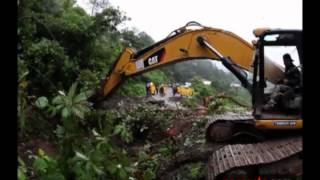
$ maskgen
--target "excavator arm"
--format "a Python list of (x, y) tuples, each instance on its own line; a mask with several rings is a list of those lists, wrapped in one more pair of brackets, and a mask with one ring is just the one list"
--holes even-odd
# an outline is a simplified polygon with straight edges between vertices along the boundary
[[(125, 49), (114, 64), (112, 68), (109, 72), (103, 84), (102, 92), (102, 96), (106, 97), (112, 93), (126, 78), (134, 76), (168, 64), (176, 63), (188, 60), (206, 59), (215, 60), (221, 60), (220, 56), (227, 57), (228, 61), (240, 68), (248, 71), (252, 71), (251, 67), (253, 62), (255, 50), (253, 45), (250, 44), (240, 37), (230, 32), (220, 29), (202, 26), (202, 25), (192, 22), (174, 31), (172, 35), (148, 47), (137, 52), (133, 49), (129, 48)], [(199, 38), (200, 38), (214, 47), (220, 54), (212, 53), (199, 42)], [(187, 28), (193, 25), (198, 26), (198, 29), (189, 29)], [(281, 71), (279, 68), (277, 72)]]

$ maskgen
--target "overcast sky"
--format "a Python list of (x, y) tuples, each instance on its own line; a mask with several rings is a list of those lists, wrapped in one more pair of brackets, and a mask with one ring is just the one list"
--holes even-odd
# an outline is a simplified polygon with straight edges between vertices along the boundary
[[(152, 37), (156, 42), (166, 37), (169, 33), (178, 28), (185, 25), (188, 21), (196, 21), (206, 26), (223, 29), (235, 33), (250, 43), (255, 38), (252, 33), (255, 28), (260, 27), (264, 27), (290, 29), (302, 29), (302, 0), (192, 0), (109, 0), (110, 4), (117, 7), (127, 15), (132, 20), (125, 23), (122, 27), (134, 27), (141, 31), (144, 31)], [(282, 52), (271, 50), (268, 56), (283, 67), (282, 56), (286, 50), (281, 50)], [(77, 0), (78, 4), (90, 13), (90, 9), (89, 0)], [(294, 59), (298, 59), (297, 53), (291, 50)]]
[[(232, 32), (240, 36), (250, 42), (254, 37), (252, 33), (252, 30), (257, 27), (285, 28), (302, 29), (302, 0), (197, 0), (190, 1), (192, 0), (108, 0), (112, 5), (117, 6), (131, 18), (132, 20), (126, 23), (125, 26), (134, 27), (149, 34), (156, 42), (166, 37), (169, 33), (191, 21), (196, 21), (206, 26), (224, 29)], [(78, 0), (78, 4), (83, 7), (89, 9), (88, 2), (90, 0)]]

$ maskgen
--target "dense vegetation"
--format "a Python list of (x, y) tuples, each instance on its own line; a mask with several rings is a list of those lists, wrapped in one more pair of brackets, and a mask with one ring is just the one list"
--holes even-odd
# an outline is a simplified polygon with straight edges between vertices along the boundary
[[(132, 137), (117, 120), (118, 115), (111, 111), (93, 109), (87, 99), (99, 86), (100, 81), (104, 78), (112, 64), (124, 47), (129, 46), (137, 48), (141, 48), (153, 42), (147, 34), (126, 29), (121, 31), (116, 27), (128, 19), (120, 10), (105, 3), (103, 7), (97, 6), (93, 7), (100, 10), (90, 16), (81, 8), (76, 6), (74, 0), (23, 0), (18, 3), (18, 52), (17, 56), (19, 77), (18, 82), (18, 107), (19, 162), (18, 175), (19, 179), (68, 179), (72, 178), (81, 179), (127, 179), (136, 171), (131, 163), (134, 162), (119, 145), (113, 143), (110, 138), (118, 134), (124, 142), (129, 142)], [(43, 149), (31, 149), (43, 144)], [(26, 152), (27, 148), (33, 152)]]
[[(97, 89), (117, 57), (126, 46), (141, 49), (155, 42), (144, 32), (133, 29), (121, 29), (117, 27), (129, 19), (118, 9), (107, 3), (98, 3), (101, 1), (91, 1), (93, 6), (91, 16), (76, 5), (74, 0), (19, 0), (18, 5), (18, 42), (17, 46), (18, 78), (18, 144), (19, 156), (18, 179), (132, 179), (139, 176), (143, 179), (151, 179), (155, 178), (156, 160), (149, 157), (143, 151), (137, 156), (130, 156), (124, 146), (129, 144), (139, 137), (139, 133), (152, 126), (163, 128), (163, 124), (159, 124), (159, 119), (151, 118), (156, 116), (165, 119), (172, 115), (142, 108), (134, 110), (140, 114), (129, 114), (135, 112), (121, 112), (108, 109), (94, 109), (88, 99)], [(222, 71), (213, 66), (207, 61), (202, 61), (198, 63), (187, 62), (156, 70), (129, 80), (117, 91), (117, 96), (145, 96), (145, 81), (150, 80), (158, 84), (164, 83), (192, 81), (197, 94), (196, 98), (224, 91), (235, 93), (230, 91), (229, 84), (235, 81), (233, 76)], [(213, 81), (212, 85), (206, 86), (202, 84), (201, 77)], [(246, 101), (248, 96), (242, 90), (236, 93)], [(121, 139), (119, 144), (114, 139)]]

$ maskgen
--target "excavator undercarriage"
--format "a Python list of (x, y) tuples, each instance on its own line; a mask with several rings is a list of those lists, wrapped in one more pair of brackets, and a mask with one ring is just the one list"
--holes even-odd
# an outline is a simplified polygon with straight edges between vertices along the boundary
[(257, 178), (257, 176), (280, 177), (298, 177), (302, 175), (302, 161), (301, 157), (302, 153), (302, 139), (299, 135), (295, 137), (284, 138), (265, 141), (260, 143), (242, 144), (227, 145), (212, 153), (209, 159), (207, 167), (208, 167), (208, 179), (213, 180), (221, 178), (224, 179), (227, 177), (238, 178)]
[(280, 137), (272, 133), (271, 137), (270, 133), (265, 133), (254, 128), (254, 117), (248, 113), (243, 115), (217, 115), (212, 117), (208, 122), (206, 126), (206, 138), (208, 142), (215, 143), (220, 143), (223, 147), (215, 151), (210, 155), (207, 166), (207, 179), (211, 180), (237, 178), (246, 178), (271, 177), (283, 177), (287, 178), (292, 177), (302, 177), (302, 137), (289, 132), (285, 133), (282, 132)]

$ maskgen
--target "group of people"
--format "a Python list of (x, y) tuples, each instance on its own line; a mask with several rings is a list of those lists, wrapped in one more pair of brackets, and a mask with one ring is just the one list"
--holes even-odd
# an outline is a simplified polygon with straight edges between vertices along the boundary
[(166, 89), (167, 91), (168, 86), (163, 84), (164, 85), (157, 86), (152, 82), (148, 81), (150, 82), (147, 82), (146, 87), (147, 96), (159, 94), (162, 96), (164, 96), (166, 93)]
[(193, 94), (193, 90), (191, 88), (180, 86), (181, 85), (177, 83), (171, 84), (162, 84), (159, 86), (158, 86), (154, 83), (150, 81), (148, 81), (146, 85), (146, 88), (147, 96), (155, 95), (160, 94), (158, 95), (165, 96), (168, 92), (169, 87), (171, 90), (172, 88), (172, 92), (174, 96), (179, 95), (177, 94), (184, 96), (190, 96)]

